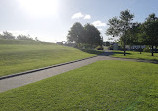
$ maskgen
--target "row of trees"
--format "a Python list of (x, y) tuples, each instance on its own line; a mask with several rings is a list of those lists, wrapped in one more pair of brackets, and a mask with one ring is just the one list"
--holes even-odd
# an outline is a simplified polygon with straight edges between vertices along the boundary
[(30, 36), (30, 35), (25, 36), (27, 35), (23, 35), (21, 34), (17, 36), (17, 37), (12, 34), (12, 33), (6, 31), (4, 32), (2, 33), (4, 34), (0, 34), (0, 39), (14, 40), (28, 40), (35, 41), (39, 41), (37, 37), (36, 36), (35, 40), (31, 37)]
[(104, 39), (100, 36), (100, 32), (99, 31), (94, 25), (90, 24), (89, 23), (83, 26), (82, 25), (81, 23), (77, 22), (75, 23), (74, 23), (72, 27), (70, 29), (68, 33), (67, 38), (68, 42), (79, 44), (87, 44), (91, 46), (91, 48), (98, 45), (102, 46), (103, 40)]
[[(110, 18), (108, 23), (109, 27), (106, 32), (107, 35), (112, 35), (114, 37), (120, 37), (120, 40), (123, 46), (124, 51), (124, 55), (126, 55), (126, 51), (125, 46), (128, 45), (149, 45), (151, 48), (152, 57), (153, 55), (154, 46), (157, 47), (158, 45), (158, 17), (156, 17), (154, 13), (149, 15), (143, 23), (132, 22), (133, 18), (134, 18), (134, 14), (131, 14), (129, 10), (127, 10), (120, 12), (120, 14), (119, 18), (117, 17), (113, 17), (111, 20)], [(141, 50), (141, 47), (140, 48)]]

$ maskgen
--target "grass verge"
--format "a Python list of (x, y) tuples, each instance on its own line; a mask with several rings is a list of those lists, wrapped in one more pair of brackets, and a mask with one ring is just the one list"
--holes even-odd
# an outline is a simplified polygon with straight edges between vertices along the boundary
[(12, 74), (29, 70), (38, 68), (45, 67), (51, 65), (67, 62), (71, 61), (88, 57), (96, 55), (95, 53), (90, 53), (84, 52), (80, 50), (74, 48), (62, 46), (50, 43), (46, 43), (25, 41), (8, 41), (10, 40), (2, 41), (0, 40), (3, 44), (0, 44), (0, 76), (3, 76)]
[(24, 110), (28, 111), (37, 110), (59, 110), (57, 111), (66, 110), (68, 111), (73, 110), (83, 111), (90, 110), (88, 111), (104, 110), (131, 111), (135, 110), (144, 111), (158, 111), (158, 105), (157, 107), (158, 101), (158, 65), (149, 63), (134, 62), (128, 61), (108, 61), (99, 61), (90, 65), (58, 75), (44, 80), (21, 87), (0, 94), (0, 99), (1, 111), (10, 110), (14, 111), (15, 110)]

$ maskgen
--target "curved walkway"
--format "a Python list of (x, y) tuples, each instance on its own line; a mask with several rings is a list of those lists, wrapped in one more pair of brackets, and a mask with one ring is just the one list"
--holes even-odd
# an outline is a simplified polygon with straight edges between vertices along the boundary
[(13, 77), (5, 79), (0, 80), (0, 92), (2, 92), (15, 88), (26, 85), (27, 84), (31, 83), (47, 78), (51, 77), (55, 75), (63, 73), (77, 68), (90, 64), (100, 60), (119, 60), (132, 61), (145, 62), (149, 62), (151, 61), (141, 60), (131, 59), (117, 58), (111, 57), (109, 56), (113, 53), (108, 51), (103, 54), (95, 57), (80, 61), (68, 64), (67, 64), (60, 66), (47, 69), (35, 72), (34, 72), (27, 74)]

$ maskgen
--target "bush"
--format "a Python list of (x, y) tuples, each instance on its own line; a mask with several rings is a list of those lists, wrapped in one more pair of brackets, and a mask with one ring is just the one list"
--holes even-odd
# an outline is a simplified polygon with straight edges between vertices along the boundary
[(150, 50), (149, 46), (146, 46), (143, 50), (143, 52), (150, 52)]
[(113, 46), (111, 44), (108, 48), (109, 50), (113, 50)]
[(98, 46), (94, 49), (99, 50), (103, 50), (103, 47), (99, 45), (100, 46)]

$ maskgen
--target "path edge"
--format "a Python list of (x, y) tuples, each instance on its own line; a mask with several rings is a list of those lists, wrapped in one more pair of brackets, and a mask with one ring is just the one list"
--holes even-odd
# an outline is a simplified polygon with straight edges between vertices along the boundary
[(61, 66), (68, 64), (74, 63), (77, 62), (88, 59), (93, 58), (98, 56), (99, 55), (94, 55), (96, 56), (93, 56), (81, 59), (68, 62), (58, 64), (49, 66), (36, 69), (26, 71), (13, 74), (5, 76), (0, 77), (0, 80), (6, 79), (18, 76), (27, 74), (35, 72), (44, 70), (56, 67)]

